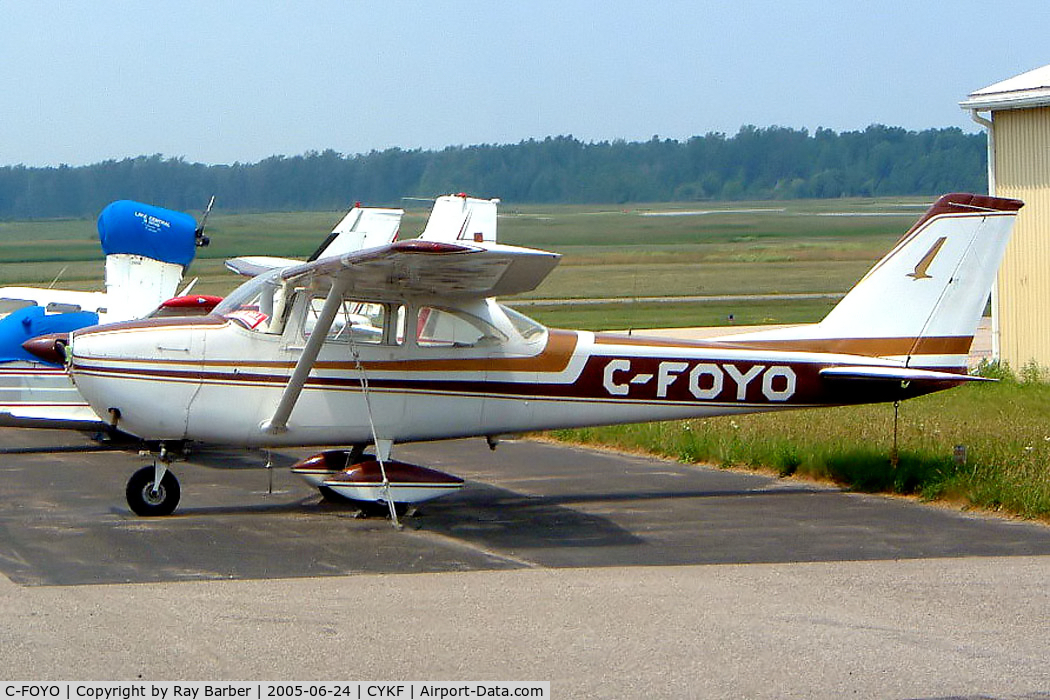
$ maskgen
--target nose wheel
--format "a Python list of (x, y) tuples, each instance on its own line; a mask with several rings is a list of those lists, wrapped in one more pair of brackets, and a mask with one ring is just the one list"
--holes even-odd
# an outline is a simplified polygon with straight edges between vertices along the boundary
[(135, 472), (128, 481), (126, 489), (127, 502), (132, 511), (140, 516), (169, 516), (177, 507), (181, 494), (178, 480), (161, 461), (155, 465), (147, 466)]

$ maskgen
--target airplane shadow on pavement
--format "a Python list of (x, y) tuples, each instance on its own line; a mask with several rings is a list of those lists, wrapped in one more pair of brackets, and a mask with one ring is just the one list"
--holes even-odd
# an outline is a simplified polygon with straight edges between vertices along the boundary
[[(585, 567), (730, 564), (1050, 554), (1050, 527), (965, 514), (895, 499), (847, 494), (831, 488), (637, 457), (525, 442), (513, 443), (491, 455), (480, 440), (406, 447), (400, 455), (463, 475), (468, 481), (462, 491), (425, 504), (396, 531), (385, 517), (358, 518), (355, 506), (325, 501), (284, 467), (303, 455), (276, 452), (275, 467), (268, 475), (257, 452), (203, 451), (176, 467), (183, 484), (183, 502), (173, 517), (141, 519), (131, 514), (123, 500), (124, 482), (144, 462), (141, 456), (118, 453), (0, 454), (0, 572), (24, 586), (225, 579), (261, 579), (356, 574), (472, 571), (537, 567)], [(17, 446), (40, 440), (5, 429), (6, 444)]]

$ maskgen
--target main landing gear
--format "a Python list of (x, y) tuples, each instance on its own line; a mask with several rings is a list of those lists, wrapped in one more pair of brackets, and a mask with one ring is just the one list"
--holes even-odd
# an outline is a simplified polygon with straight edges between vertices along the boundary
[(392, 503), (397, 515), (403, 515), (414, 509), (415, 505), (459, 489), (465, 483), (461, 478), (435, 470), (390, 459), (384, 459), (382, 465), (374, 455), (364, 453), (364, 445), (358, 445), (349, 450), (329, 450), (304, 459), (293, 465), (291, 471), (319, 490), (326, 499), (349, 501), (359, 506), (363, 512), (388, 511)]
[(139, 516), (166, 516), (174, 512), (180, 501), (181, 491), (178, 479), (167, 467), (174, 459), (162, 445), (159, 456), (153, 465), (144, 467), (135, 472), (127, 482), (126, 493), (127, 502), (132, 511)]
[[(314, 455), (293, 465), (292, 470), (320, 491), (324, 497), (352, 501), (365, 513), (393, 510), (394, 517), (414, 512), (415, 505), (462, 488), (464, 482), (462, 478), (424, 467), (388, 459), (381, 462), (374, 455), (364, 453), (365, 445), (355, 445), (349, 450), (331, 450)], [(167, 444), (149, 443), (148, 448), (160, 451), (153, 464), (137, 470), (126, 483), (126, 498), (130, 509), (139, 516), (154, 517), (171, 515), (180, 503), (181, 490), (178, 480), (169, 468), (176, 458), (185, 456), (185, 444), (177, 442)]]

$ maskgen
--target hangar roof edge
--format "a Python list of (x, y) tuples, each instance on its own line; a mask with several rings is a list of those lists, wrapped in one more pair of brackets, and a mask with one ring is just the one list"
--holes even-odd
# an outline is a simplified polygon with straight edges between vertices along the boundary
[(1028, 108), (1050, 106), (1050, 64), (1026, 72), (970, 93), (967, 99), (959, 103), (961, 108), (972, 110), (999, 110)]

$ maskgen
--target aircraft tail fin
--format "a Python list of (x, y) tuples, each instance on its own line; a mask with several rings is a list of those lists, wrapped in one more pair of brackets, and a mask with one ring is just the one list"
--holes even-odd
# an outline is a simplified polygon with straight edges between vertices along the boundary
[(458, 241), (481, 242), (497, 242), (497, 211), (498, 199), (482, 199), (469, 197), (465, 194), (441, 196), (437, 198), (424, 230), (419, 238), (424, 240), (450, 242)]
[(333, 229), (328, 237), (308, 259), (310, 261), (342, 254), (367, 248), (388, 244), (396, 238), (404, 210), (397, 209), (366, 207), (356, 204)]
[[(390, 244), (397, 236), (404, 209), (362, 207), (359, 202), (345, 215), (308, 259), (309, 262), (328, 257), (337, 256), (367, 248)], [(270, 256), (242, 256), (225, 261), (225, 266), (230, 270), (244, 276), (253, 277), (270, 270), (303, 264), (301, 260)]]
[(819, 324), (720, 338), (742, 344), (825, 352), (838, 352), (900, 360), (907, 366), (965, 372), (967, 356), (1019, 209), (1024, 205), (1018, 200), (959, 193), (942, 196)]

